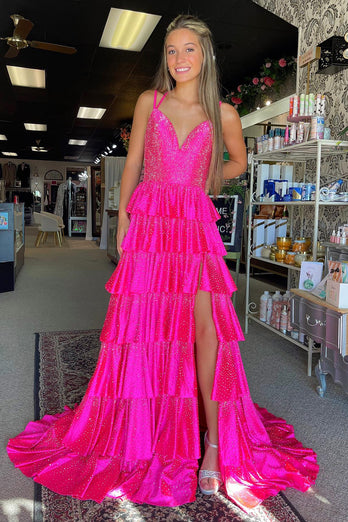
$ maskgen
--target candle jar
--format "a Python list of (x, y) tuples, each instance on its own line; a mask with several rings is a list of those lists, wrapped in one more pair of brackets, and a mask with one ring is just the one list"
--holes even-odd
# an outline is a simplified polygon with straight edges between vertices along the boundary
[(296, 254), (294, 257), (294, 265), (298, 267), (301, 267), (302, 262), (307, 260), (307, 252), (296, 252)]
[(306, 252), (307, 250), (307, 243), (305, 239), (303, 238), (299, 238), (301, 239), (295, 239), (293, 243), (292, 250), (295, 252)]
[(294, 265), (295, 261), (294, 259), (295, 259), (296, 252), (292, 251), (287, 251), (284, 262), (285, 264)]
[(285, 258), (287, 251), (283, 249), (282, 249), (275, 251), (275, 259), (277, 262), (284, 263), (285, 259)]
[(291, 244), (292, 241), (290, 237), (277, 237), (276, 241), (277, 243), (277, 248), (280, 250), (290, 250)]

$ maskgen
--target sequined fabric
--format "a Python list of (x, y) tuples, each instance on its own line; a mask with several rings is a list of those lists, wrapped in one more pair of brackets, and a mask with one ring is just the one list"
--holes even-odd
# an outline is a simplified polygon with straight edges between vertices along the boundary
[(204, 192), (212, 150), (211, 123), (206, 120), (193, 129), (181, 145), (171, 122), (155, 104), (148, 122), (145, 140), (145, 175), (129, 202), (130, 227), (123, 243), (123, 254), (117, 268), (106, 286), (111, 295), (109, 306), (101, 336), (101, 350), (96, 369), (82, 402), (76, 408), (29, 424), (25, 431), (9, 442), (8, 453), (15, 466), (36, 481), (61, 494), (100, 502), (106, 497), (125, 497), (135, 502), (167, 506), (180, 505), (194, 500), (197, 484), (197, 460), (200, 456), (196, 375), (194, 355), (195, 328), (193, 312), (196, 292), (200, 289), (211, 293), (213, 315), (219, 344), (212, 399), (219, 402), (219, 456), (221, 473), (228, 496), (245, 510), (251, 509), (264, 499), (289, 486), (305, 490), (313, 483), (318, 470), (315, 454), (295, 439), (292, 427), (252, 403), (238, 347), (243, 335), (231, 301), (231, 293), (237, 289), (222, 258), (225, 251), (215, 224), (219, 217), (210, 199)]

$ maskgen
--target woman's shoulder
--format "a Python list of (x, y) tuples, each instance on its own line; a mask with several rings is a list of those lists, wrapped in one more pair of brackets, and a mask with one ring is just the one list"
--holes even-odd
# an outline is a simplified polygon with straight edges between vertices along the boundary
[(231, 104), (222, 102), (220, 105), (221, 111), (221, 118), (223, 126), (225, 124), (224, 123), (228, 124), (240, 122), (240, 118), (238, 112)]

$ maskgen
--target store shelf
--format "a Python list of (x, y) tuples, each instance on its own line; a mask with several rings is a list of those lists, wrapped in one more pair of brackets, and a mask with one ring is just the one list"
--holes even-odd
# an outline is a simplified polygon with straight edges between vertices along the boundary
[[(295, 200), (287, 202), (288, 201), (254, 201), (253, 199), (252, 204), (255, 205), (276, 205), (276, 206), (280, 205), (289, 206), (287, 205), (294, 206), (314, 206), (316, 202), (314, 201)], [(319, 206), (341, 206), (348, 205), (348, 201), (319, 201)]]
[[(252, 159), (252, 163), (248, 217), (248, 231), (246, 267), (245, 332), (248, 333), (248, 323), (249, 319), (257, 323), (284, 338), (308, 352), (307, 375), (311, 376), (312, 366), (312, 353), (320, 350), (314, 349), (312, 340), (308, 347), (287, 335), (282, 333), (259, 319), (255, 312), (255, 305), (250, 294), (250, 272), (251, 260), (261, 260), (271, 267), (282, 267), (287, 269), (288, 279), (288, 289), (290, 289), (290, 270), (301, 271), (300, 267), (285, 264), (252, 255), (253, 249), (253, 205), (285, 205), (291, 207), (288, 219), (292, 219), (294, 213), (292, 207), (295, 206), (302, 210), (307, 207), (313, 209), (314, 217), (314, 227), (311, 233), (313, 249), (313, 261), (317, 259), (319, 213), (321, 206), (348, 206), (348, 201), (320, 201), (319, 199), (322, 159), (330, 156), (348, 154), (348, 141), (342, 142), (331, 140), (312, 140), (307, 142), (290, 146), (277, 151), (254, 155)], [(293, 163), (299, 162), (304, 164), (309, 160), (316, 160), (315, 179), (316, 199), (312, 201), (295, 200), (290, 202), (264, 201), (253, 201), (252, 196), (254, 192), (254, 183), (256, 183), (255, 166), (263, 162), (286, 162)], [(300, 212), (302, 229), (304, 225), (304, 213)]]
[[(311, 351), (310, 350), (310, 347), (294, 339), (288, 334), (284, 334), (280, 331), (268, 324), (262, 321), (255, 315), (250, 314), (249, 317), (251, 319), (262, 326), (271, 331), (277, 335), (289, 341), (307, 352)], [(313, 348), (311, 353), (320, 353), (320, 348)]]
[(293, 265), (285, 264), (287, 263), (282, 263), (258, 256), (251, 255), (250, 258), (253, 259), (260, 260), (265, 262), (268, 264), (270, 264), (293, 270), (300, 271), (301, 269), (302, 268)]
[(330, 140), (311, 140), (306, 142), (285, 147), (279, 150), (275, 150), (271, 152), (267, 152), (255, 155), (254, 159), (258, 161), (264, 160), (273, 161), (282, 161), (303, 162), (310, 159), (316, 159), (318, 154), (318, 149), (320, 149), (320, 156), (325, 157), (333, 155), (344, 154), (348, 153), (348, 141)]

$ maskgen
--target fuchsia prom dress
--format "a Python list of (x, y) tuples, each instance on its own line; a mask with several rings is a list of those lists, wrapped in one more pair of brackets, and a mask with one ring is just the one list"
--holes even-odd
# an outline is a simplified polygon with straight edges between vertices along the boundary
[(197, 460), (200, 456), (197, 390), (194, 350), (195, 335), (194, 312), (195, 295), (198, 289), (211, 293), (212, 309), (218, 340), (218, 353), (212, 399), (219, 402), (218, 426), (220, 470), (227, 495), (243, 509), (249, 510), (266, 498), (288, 487), (306, 490), (313, 484), (318, 470), (315, 454), (295, 439), (292, 426), (252, 403), (238, 347), (243, 335), (231, 301), (231, 294), (237, 289), (223, 260), (225, 250), (215, 223), (219, 216), (204, 189), (212, 152), (212, 127), (210, 121), (204, 121), (193, 129), (180, 147), (173, 124), (159, 108), (164, 96), (157, 105), (155, 92), (154, 107), (148, 121), (145, 139), (144, 180), (135, 190), (127, 209), (131, 217), (130, 227), (123, 243), (123, 254), (113, 275), (105, 287), (112, 294), (101, 338), (101, 350), (96, 369), (82, 402), (76, 408), (29, 423), (24, 432), (9, 441), (8, 453), (14, 465), (37, 482), (60, 494), (101, 502), (105, 497), (126, 498), (138, 503), (173, 506), (194, 501), (197, 487)]

